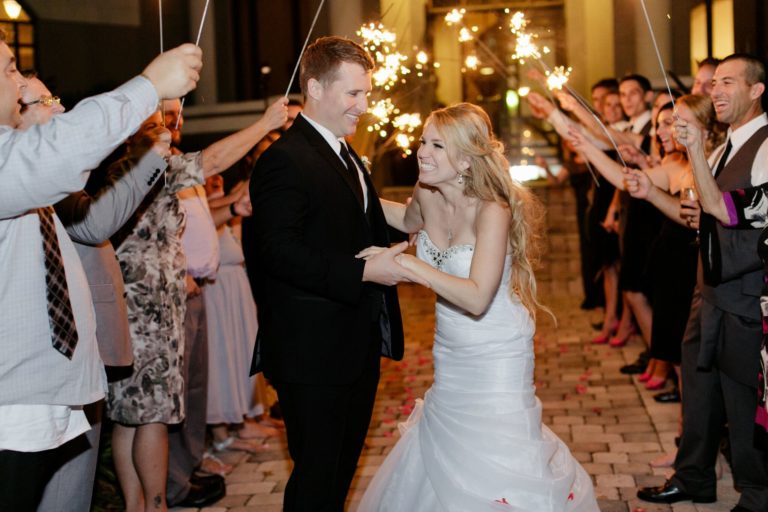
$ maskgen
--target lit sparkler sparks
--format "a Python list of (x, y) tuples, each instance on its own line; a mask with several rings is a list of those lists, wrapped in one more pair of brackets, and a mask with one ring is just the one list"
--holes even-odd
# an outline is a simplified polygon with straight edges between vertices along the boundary
[(462, 27), (459, 32), (459, 42), (466, 42), (471, 41), (475, 38), (474, 37), (470, 31), (470, 30), (465, 27)]
[(546, 71), (546, 82), (549, 90), (562, 90), (565, 85), (567, 84), (572, 68), (565, 69), (564, 66), (557, 66), (551, 71)]
[(541, 59), (541, 53), (534, 41), (536, 34), (521, 32), (517, 35), (515, 51), (511, 58), (518, 60), (522, 63), (524, 63), (526, 58)]
[(398, 133), (395, 138), (395, 142), (399, 148), (403, 151), (403, 157), (405, 157), (412, 154), (412, 150), (410, 149), (410, 145), (414, 138), (413, 136), (410, 136), (405, 133)]
[(402, 80), (402, 76), (411, 72), (405, 64), (409, 58), (396, 50), (396, 34), (388, 30), (381, 24), (370, 23), (361, 27), (356, 33), (363, 39), (363, 45), (373, 56), (377, 64), (377, 69), (372, 76), (374, 84), (378, 87), (382, 87), (388, 91), (398, 82)]
[(521, 33), (524, 28), (528, 25), (528, 20), (526, 20), (523, 12), (517, 11), (511, 18), (509, 24), (511, 32), (515, 34)]
[(445, 21), (448, 26), (461, 23), (462, 20), (466, 11), (465, 9), (452, 9), (445, 17)]
[(377, 24), (371, 23), (367, 25), (364, 25), (357, 31), (357, 35), (363, 38), (365, 47), (371, 51), (375, 51), (381, 47), (395, 44), (396, 36), (393, 32), (386, 30), (381, 23)]
[(385, 125), (391, 122), (390, 116), (399, 113), (398, 110), (392, 102), (390, 98), (385, 98), (375, 102), (369, 109), (368, 111), (375, 119), (374, 123), (368, 127), (368, 131), (380, 131), (384, 125)]
[(395, 128), (404, 132), (411, 133), (422, 124), (421, 117), (419, 113), (406, 113), (398, 116), (394, 119), (392, 123)]

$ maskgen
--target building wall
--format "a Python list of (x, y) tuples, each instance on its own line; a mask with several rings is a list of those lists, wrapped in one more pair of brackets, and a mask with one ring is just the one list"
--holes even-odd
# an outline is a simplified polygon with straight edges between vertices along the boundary
[[(159, 51), (159, 26), (156, 0), (29, 0), (21, 4), (30, 11), (36, 21), (37, 59), (37, 70), (53, 91), (64, 99), (70, 107), (74, 101), (88, 95), (110, 89), (141, 72), (147, 64)], [(188, 41), (188, 9), (186, 0), (164, 0), (164, 36), (166, 48)]]
[(614, 59), (614, 53), (621, 50), (619, 37), (614, 41), (613, 13), (614, 9), (613, 0), (591, 0), (587, 2), (579, 0), (567, 0), (564, 8), (565, 18), (567, 63), (575, 70), (571, 76), (570, 85), (587, 97), (591, 84), (603, 78), (614, 76), (615, 72)]

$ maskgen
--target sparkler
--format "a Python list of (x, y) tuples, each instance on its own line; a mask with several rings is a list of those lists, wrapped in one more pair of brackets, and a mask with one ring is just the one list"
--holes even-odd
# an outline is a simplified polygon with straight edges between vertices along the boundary
[(463, 9), (453, 9), (445, 16), (445, 20), (448, 26), (461, 23), (462, 20), (467, 10)]
[(403, 80), (403, 76), (409, 74), (410, 70), (405, 64), (409, 58), (396, 50), (396, 34), (388, 30), (381, 24), (370, 23), (361, 27), (356, 33), (363, 39), (363, 45), (373, 56), (377, 64), (377, 70), (372, 74), (373, 84), (388, 91), (399, 81)]
[(319, 15), (326, 0), (321, 0), (319, 5), (314, 16), (312, 23), (308, 32), (301, 51), (294, 68), (287, 88), (284, 96), (287, 98), (291, 88), (294, 80), (302, 58), (310, 37), (313, 31), (317, 21)]
[[(163, 15), (162, 0), (158, 0), (159, 24), (160, 51), (161, 55), (164, 51), (164, 46), (163, 23)], [(162, 127), (165, 128), (165, 114), (166, 114), (164, 101), (162, 99), (160, 102), (161, 106), (162, 120)]]
[(551, 72), (546, 73), (547, 78), (546, 80), (548, 89), (552, 91), (557, 90), (562, 90), (565, 85), (567, 84), (572, 68), (565, 69), (564, 66), (558, 66)]
[[(207, 14), (210, 0), (206, 0), (203, 13), (201, 19), (195, 44), (195, 46), (199, 46), (199, 43), (201, 36), (204, 24)], [(179, 114), (176, 121), (175, 129), (178, 129), (179, 123), (181, 119), (181, 115), (184, 107), (186, 96), (181, 99)]]
[(407, 113), (398, 116), (392, 121), (393, 126), (399, 130), (409, 133), (411, 133), (422, 124), (421, 117), (419, 113)]

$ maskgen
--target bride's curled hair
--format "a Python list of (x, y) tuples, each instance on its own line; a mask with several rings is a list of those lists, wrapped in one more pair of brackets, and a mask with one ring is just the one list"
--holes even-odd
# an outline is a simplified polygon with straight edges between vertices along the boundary
[(534, 268), (538, 262), (540, 235), (544, 217), (542, 204), (527, 188), (514, 181), (510, 175), (508, 161), (504, 155), (504, 145), (494, 136), (490, 119), (484, 110), (471, 103), (461, 103), (432, 112), (425, 124), (432, 124), (445, 141), (449, 159), (456, 169), (460, 160), (469, 161), (469, 167), (461, 173), (465, 186), (464, 191), (465, 195), (485, 201), (499, 202), (509, 208), (511, 220), (508, 238), (512, 257), (512, 274), (510, 282), (510, 293), (515, 293), (534, 319), (539, 308), (549, 312), (538, 300)]

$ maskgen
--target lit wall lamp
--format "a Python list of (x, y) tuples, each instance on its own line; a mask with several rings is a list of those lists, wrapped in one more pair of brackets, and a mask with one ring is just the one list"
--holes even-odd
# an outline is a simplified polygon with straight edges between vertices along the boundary
[(15, 0), (3, 0), (3, 6), (5, 11), (10, 18), (14, 20), (20, 16), (22, 8), (20, 4)]

